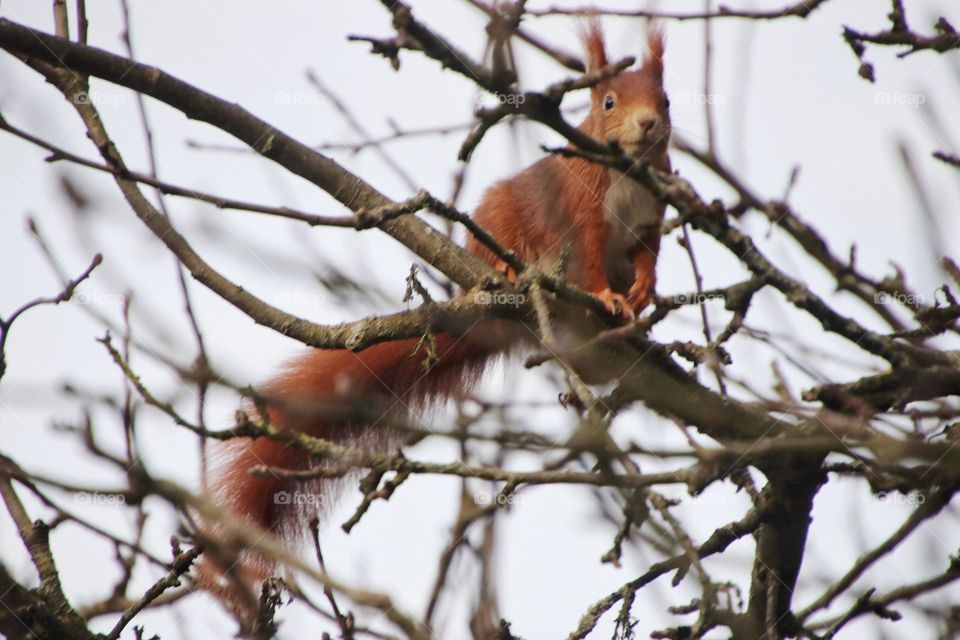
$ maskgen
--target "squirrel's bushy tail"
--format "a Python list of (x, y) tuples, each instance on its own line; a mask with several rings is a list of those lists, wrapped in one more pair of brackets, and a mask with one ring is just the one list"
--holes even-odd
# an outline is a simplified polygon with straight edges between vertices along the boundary
[[(391, 435), (390, 424), (434, 403), (466, 395), (487, 364), (505, 345), (494, 345), (489, 338), (460, 337), (448, 333), (436, 335), (432, 345), (415, 338), (381, 343), (359, 351), (315, 349), (291, 361), (284, 370), (259, 391), (266, 400), (270, 421), (274, 427), (375, 451), (398, 439)], [(240, 438), (217, 444), (211, 456), (212, 468), (207, 484), (212, 499), (249, 524), (290, 541), (305, 533), (310, 518), (322, 513), (336, 491), (336, 480), (320, 479), (303, 482), (268, 474), (252, 475), (254, 468), (304, 470), (313, 464), (324, 464), (298, 449), (264, 437), (255, 439)], [(255, 589), (256, 581), (266, 578), (276, 566), (257, 554), (245, 553), (235, 569), (217, 566), (209, 559), (200, 566), (200, 584), (239, 604), (229, 591), (237, 588), (237, 581)], [(216, 526), (207, 534), (217, 538)], [(225, 573), (232, 574), (230, 588)]]

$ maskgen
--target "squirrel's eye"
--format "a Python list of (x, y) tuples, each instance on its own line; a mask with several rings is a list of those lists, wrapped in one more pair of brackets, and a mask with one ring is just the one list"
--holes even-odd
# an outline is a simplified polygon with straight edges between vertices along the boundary
[(605, 110), (611, 110), (614, 106), (614, 98), (609, 95), (604, 98), (604, 105), (603, 105)]
[(664, 107), (667, 109), (669, 109), (670, 105), (670, 101), (668, 97), (665, 96), (664, 99)]

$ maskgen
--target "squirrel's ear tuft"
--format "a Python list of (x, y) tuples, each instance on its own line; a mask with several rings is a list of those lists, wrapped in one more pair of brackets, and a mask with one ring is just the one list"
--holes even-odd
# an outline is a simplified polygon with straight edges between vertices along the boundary
[(662, 77), (664, 68), (663, 61), (665, 37), (663, 29), (661, 25), (656, 23), (652, 23), (648, 26), (647, 35), (647, 52), (644, 60), (643, 67), (654, 72), (657, 76)]
[(606, 66), (607, 60), (602, 29), (598, 16), (592, 15), (580, 23), (580, 34), (587, 54), (586, 71), (591, 72)]

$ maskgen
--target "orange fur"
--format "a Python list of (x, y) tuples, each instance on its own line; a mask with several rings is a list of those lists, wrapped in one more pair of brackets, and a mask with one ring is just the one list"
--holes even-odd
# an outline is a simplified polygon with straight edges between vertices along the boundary
[[(567, 280), (601, 297), (612, 308), (631, 316), (649, 303), (655, 281), (655, 266), (664, 206), (631, 179), (586, 160), (553, 155), (544, 158), (516, 176), (492, 186), (475, 212), (476, 221), (523, 261), (551, 272), (563, 253), (568, 252)], [(355, 353), (344, 350), (313, 350), (303, 355), (263, 388), (271, 423), (279, 428), (376, 449), (390, 444), (390, 422), (423, 408), (428, 402), (463, 395), (491, 357), (517, 341), (495, 323), (485, 323), (481, 329), (458, 337), (446, 333), (436, 337), (436, 361), (427, 371), (425, 349), (414, 339), (382, 343)], [(256, 466), (302, 470), (317, 462), (298, 450), (264, 438), (235, 440), (222, 445), (211, 485), (214, 498), (253, 525), (290, 539), (302, 534), (310, 511), (277, 502), (277, 494), (298, 491), (329, 497), (332, 483), (320, 479), (303, 485), (279, 478), (254, 477), (251, 472)], [(649, 52), (641, 68), (624, 72), (591, 88), (591, 111), (579, 129), (603, 142), (614, 141), (631, 156), (665, 171), (671, 168), (667, 154), (670, 124), (663, 84), (663, 34), (651, 30)], [(583, 33), (590, 71), (608, 64), (599, 22), (593, 19)], [(241, 576), (248, 586), (274, 568), (262, 559), (246, 558)], [(485, 246), (471, 236), (466, 248), (499, 269), (506, 268)], [(222, 587), (222, 576), (207, 563), (204, 581), (210, 588)]]
[[(628, 317), (642, 310), (650, 300), (655, 282), (654, 268), (659, 247), (659, 230), (629, 226), (630, 221), (608, 207), (607, 196), (612, 184), (624, 188), (633, 180), (619, 174), (613, 177), (605, 167), (583, 159), (553, 156), (544, 158), (517, 175), (492, 187), (474, 214), (476, 221), (491, 233), (498, 242), (517, 253), (522, 260), (550, 272), (566, 248), (570, 257), (567, 280), (607, 300), (626, 300), (628, 309), (621, 309)], [(663, 86), (664, 36), (655, 26), (648, 31), (648, 52), (640, 69), (626, 71), (591, 88), (591, 111), (579, 129), (603, 142), (615, 142), (632, 157), (667, 172), (671, 167), (667, 150), (671, 130), (667, 98)], [(593, 18), (582, 25), (581, 32), (587, 54), (587, 71), (595, 71), (608, 63), (599, 19)], [(469, 250), (496, 265), (493, 255), (474, 237), (466, 244)], [(610, 283), (611, 263), (633, 274), (631, 282)], [(651, 220), (662, 220), (665, 205), (651, 201), (645, 214)], [(611, 234), (625, 234), (634, 241), (625, 246), (611, 242)], [(617, 256), (608, 254), (612, 244), (616, 244)], [(613, 108), (607, 108), (607, 99), (613, 102)]]
[(664, 68), (663, 59), (665, 47), (665, 36), (663, 30), (658, 26), (652, 24), (648, 30), (647, 37), (648, 50), (643, 64), (654, 73), (662, 78)]
[(601, 24), (598, 17), (594, 16), (581, 24), (581, 36), (587, 56), (586, 65), (587, 72), (595, 71), (608, 64)]
[[(469, 331), (462, 337), (442, 333), (435, 338), (433, 363), (427, 368), (427, 347), (415, 338), (378, 344), (358, 352), (314, 349), (291, 362), (285, 371), (266, 384), (260, 392), (267, 402), (270, 423), (280, 429), (294, 431), (344, 444), (355, 444), (374, 451), (390, 443), (390, 425), (438, 399), (463, 396), (480, 373), (486, 361), (500, 350), (499, 333), (486, 327), (483, 333)], [(252, 474), (255, 468), (302, 470), (323, 462), (298, 449), (267, 438), (230, 440), (216, 447), (214, 481), (209, 484), (212, 498), (251, 525), (289, 540), (297, 540), (307, 531), (307, 522), (327, 507), (337, 480), (315, 479), (306, 482)], [(199, 583), (219, 596), (245, 620), (251, 615), (250, 603), (255, 601), (257, 584), (268, 577), (276, 567), (271, 560), (247, 551), (229, 568), (209, 559), (200, 565)], [(206, 533), (216, 537), (217, 527)]]
[[(355, 439), (364, 431), (349, 422), (362, 418), (387, 424), (422, 406), (429, 398), (458, 396), (467, 389), (471, 376), (465, 375), (488, 351), (467, 338), (459, 339), (448, 333), (436, 337), (436, 362), (426, 370), (426, 346), (413, 339), (382, 343), (355, 353), (345, 350), (313, 350), (292, 362), (284, 373), (270, 381), (261, 392), (269, 402), (269, 422), (281, 428), (299, 431), (314, 437), (343, 442)], [(251, 441), (237, 440), (228, 444), (225, 453), (230, 460), (213, 491), (236, 512), (267, 531), (285, 523), (284, 512), (288, 507), (271, 499), (275, 492), (299, 488), (290, 481), (251, 477), (249, 471), (257, 465), (285, 469), (304, 469), (310, 464), (309, 457), (300, 450), (269, 439)], [(333, 422), (326, 417), (338, 414), (347, 416), (347, 424)]]

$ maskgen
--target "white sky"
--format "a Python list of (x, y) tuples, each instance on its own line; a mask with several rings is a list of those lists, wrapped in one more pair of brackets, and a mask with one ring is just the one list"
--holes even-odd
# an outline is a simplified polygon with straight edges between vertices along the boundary
[[(856, 242), (860, 268), (876, 277), (888, 274), (893, 260), (928, 301), (941, 281), (912, 189), (902, 170), (897, 140), (905, 140), (936, 212), (940, 243), (956, 257), (960, 252), (960, 173), (929, 156), (935, 149), (957, 153), (960, 131), (960, 58), (924, 52), (899, 60), (893, 50), (871, 47), (865, 57), (876, 65), (876, 85), (857, 78), (857, 62), (840, 35), (844, 23), (865, 31), (885, 28), (888, 3), (832, 0), (807, 19), (750, 25), (737, 21), (715, 21), (714, 87), (719, 151), (749, 185), (766, 197), (781, 197), (794, 165), (802, 172), (790, 199), (800, 216), (818, 228), (841, 256)], [(335, 109), (306, 82), (304, 71), (312, 68), (374, 135), (389, 133), (388, 118), (409, 129), (467, 123), (477, 96), (469, 82), (416, 54), (404, 53), (399, 74), (346, 34), (390, 35), (389, 15), (378, 2), (285, 2), (273, 4), (172, 0), (163, 3), (131, 2), (136, 57), (243, 107), (309, 144), (357, 140)], [(185, 365), (194, 356), (169, 254), (140, 224), (109, 179), (84, 169), (43, 163), (44, 152), (4, 133), (0, 142), (0, 315), (60, 288), (26, 229), (24, 219), (34, 216), (69, 273), (78, 274), (98, 250), (106, 261), (82, 290), (101, 312), (119, 318), (114, 296), (133, 291), (135, 335)], [(215, 267), (266, 300), (315, 321), (334, 322), (399, 308), (411, 255), (381, 234), (317, 229), (246, 213), (230, 213), (169, 197), (176, 224)], [(614, 537), (584, 490), (552, 487), (524, 491), (499, 527), (500, 604), (515, 633), (528, 639), (564, 637), (590, 605), (647, 568), (656, 556), (628, 548), (621, 570), (598, 563)], [(113, 393), (121, 377), (96, 339), (105, 332), (74, 304), (32, 310), (15, 325), (7, 349), (9, 369), (0, 392), (0, 449), (31, 471), (103, 486), (119, 481), (114, 472), (91, 460), (73, 436), (53, 430), (53, 422), (78, 421), (80, 404), (60, 391), (65, 381), (90, 392)], [(325, 555), (335, 577), (391, 592), (409, 612), (422, 613), (456, 506), (458, 483), (450, 478), (416, 477), (386, 503), (378, 503), (349, 537), (336, 526), (352, 513), (353, 492), (324, 532)], [(148, 99), (163, 180), (249, 201), (289, 205), (319, 213), (344, 213), (339, 205), (310, 184), (248, 154), (196, 150), (186, 140), (238, 146), (227, 136)], [(817, 499), (810, 551), (797, 598), (802, 607), (857, 556), (896, 527), (911, 507), (868, 500), (862, 482), (832, 482)], [(240, 384), (258, 383), (301, 346), (256, 325), (195, 283), (190, 283), (214, 366)], [(0, 108), (10, 122), (91, 159), (97, 157), (71, 108), (39, 76), (6, 54), (0, 58)], [(702, 22), (667, 24), (666, 83), (671, 96), (675, 131), (694, 141), (703, 141), (702, 86)], [(493, 130), (476, 152), (459, 204), (470, 211), (487, 186), (541, 157), (540, 145), (559, 141), (541, 126), (527, 125)], [(107, 595), (113, 574), (89, 580), (111, 564), (109, 549), (69, 526), (53, 538), (65, 585), (78, 605)], [(450, 195), (462, 131), (445, 137), (415, 138), (386, 147), (420, 185), (445, 198)], [(880, 366), (828, 336), (772, 293), (764, 293), (752, 324), (802, 338), (838, 357), (826, 370), (840, 379), (865, 371), (839, 362), (844, 356), (861, 366)], [(196, 487), (195, 441), (148, 410), (142, 414), (142, 443), (151, 471)], [(888, 588), (904, 575), (915, 581), (939, 572), (956, 549), (954, 529), (941, 524), (870, 574), (865, 584)], [(95, 80), (91, 92), (129, 166), (148, 168), (133, 94)], [(483, 16), (463, 3), (435, 0), (413, 3), (415, 14), (478, 58), (484, 45)], [(318, 255), (343, 271), (377, 282), (389, 298), (379, 305), (341, 305), (311, 282)], [(794, 246), (754, 215), (745, 222), (777, 264), (828, 297), (832, 282)], [(147, 614), (148, 631), (167, 637), (228, 637), (230, 624), (199, 598), (184, 606), (181, 626), (167, 614)], [(680, 511), (697, 540), (744, 511), (747, 503), (724, 486), (715, 487)], [(482, 392), (491, 398), (520, 397), (550, 403), (558, 391), (541, 373), (522, 372), (516, 363), (491, 375)], [(673, 622), (659, 612), (698, 595), (687, 583), (671, 592), (667, 578), (636, 601), (639, 637)], [(374, 152), (332, 154), (338, 161), (393, 198), (411, 194)], [(677, 443), (671, 427), (640, 407), (617, 419), (617, 435), (651, 444)], [(122, 54), (118, 3), (89, 3), (91, 44)], [(738, 264), (699, 234), (694, 239), (708, 288), (742, 278)], [(693, 283), (685, 252), (668, 238), (659, 267), (660, 293), (691, 291)], [(521, 83), (536, 89), (569, 74), (548, 59), (521, 44)], [(773, 353), (738, 339), (731, 372), (767, 380)], [(925, 33), (939, 14), (960, 26), (960, 4), (918, 0), (907, 4), (912, 26)], [(4, 0), (0, 15), (51, 32), (49, 2)], [(607, 20), (611, 56), (640, 53), (642, 21)], [(567, 18), (528, 19), (526, 29), (576, 52), (574, 21)], [(673, 165), (707, 197), (730, 198), (730, 192), (688, 158), (675, 153)], [(77, 225), (57, 184), (63, 172), (80, 185), (92, 202), (87, 225)], [(753, 549), (743, 541), (709, 564), (717, 579), (737, 577)], [(18, 574), (29, 575), (29, 564), (5, 516), (0, 516), (3, 559)], [(174, 398), (177, 380), (144, 355), (133, 361), (152, 389)], [(162, 555), (175, 525), (159, 504), (150, 504), (152, 547)], [(238, 400), (232, 394), (216, 392), (207, 413), (209, 423), (228, 425)], [(536, 428), (562, 438), (573, 417), (552, 408), (537, 415)], [(116, 509), (67, 503), (119, 532), (130, 524)], [(702, 339), (694, 315), (657, 331), (660, 339)], [(447, 611), (437, 637), (465, 637), (464, 606)], [(282, 637), (299, 637), (311, 618), (295, 607), (283, 611)], [(426, 442), (409, 453), (426, 460), (452, 459), (457, 451), (446, 444)], [(891, 637), (908, 637), (924, 621), (921, 615), (903, 607), (907, 620), (886, 628)], [(879, 328), (871, 314), (848, 297), (834, 296), (836, 306)], [(103, 442), (119, 449), (117, 422), (100, 411)], [(700, 10), (701, 2), (662, 3), (671, 10)], [(157, 576), (141, 570), (133, 587), (146, 588)], [(595, 637), (609, 637), (613, 616), (606, 616)], [(813, 382), (787, 367), (798, 390)], [(848, 629), (849, 638), (873, 629), (862, 621)], [(472, 589), (472, 574), (461, 572), (454, 579)], [(778, 0), (755, 3), (760, 9), (783, 6)], [(517, 469), (536, 461), (519, 457), (511, 462)], [(634, 9), (636, 2), (604, 3)], [(531, 0), (531, 8), (555, 4)]]

